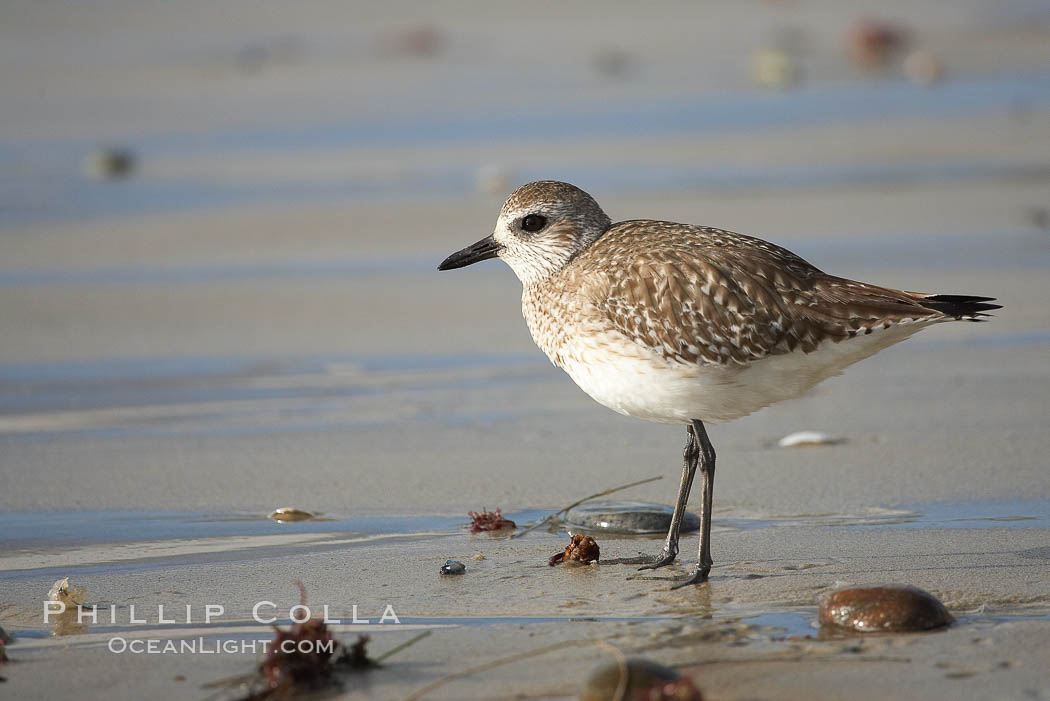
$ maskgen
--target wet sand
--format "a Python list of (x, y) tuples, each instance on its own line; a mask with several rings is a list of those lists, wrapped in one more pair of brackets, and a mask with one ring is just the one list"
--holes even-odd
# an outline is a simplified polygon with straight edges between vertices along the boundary
[[(273, 633), (251, 619), (253, 604), (268, 599), (286, 614), (304, 582), (310, 605), (372, 622), (337, 627), (346, 641), (367, 630), (376, 655), (428, 628), (433, 634), (347, 686), (346, 698), (400, 699), (449, 673), (563, 641), (581, 644), (468, 675), (424, 698), (573, 698), (592, 667), (612, 659), (608, 647), (663, 661), (693, 676), (707, 699), (1047, 698), (1050, 619), (1050, 473), (1047, 469), (1050, 314), (1045, 303), (1050, 235), (1039, 221), (1050, 191), (1046, 30), (1025, 5), (895, 6), (949, 68), (944, 85), (920, 90), (897, 75), (862, 77), (842, 59), (838, 32), (851, 15), (837, 6), (786, 8), (684, 10), (698, 33), (726, 48), (718, 62), (698, 49), (638, 37), (679, 23), (623, 6), (608, 11), (608, 41), (633, 57), (623, 77), (599, 76), (590, 60), (603, 46), (570, 42), (591, 19), (581, 8), (551, 29), (552, 51), (527, 64), (529, 31), (491, 39), (504, 20), (457, 5), (407, 24), (403, 9), (289, 11), (278, 5), (224, 19), (188, 5), (161, 10), (102, 3), (78, 8), (26, 5), (0, 32), (11, 114), (0, 122), (0, 514), (0, 625), (16, 636), (1, 688), (18, 698), (84, 697), (202, 698), (206, 682), (251, 672), (260, 654), (131, 655), (108, 650), (112, 637), (251, 641)], [(622, 565), (548, 568), (566, 536), (538, 530), (518, 539), (468, 534), (466, 511), (499, 506), (520, 524), (531, 523), (587, 494), (656, 474), (665, 478), (623, 493), (622, 498), (669, 503), (678, 482), (682, 430), (623, 418), (593, 403), (535, 349), (519, 314), (518, 283), (498, 262), (440, 276), (433, 268), (446, 254), (488, 234), (505, 190), (532, 177), (567, 177), (592, 192), (614, 218), (652, 217), (708, 224), (769, 238), (836, 274), (907, 289), (995, 296), (1006, 306), (990, 323), (935, 327), (819, 386), (808, 396), (709, 430), (718, 452), (713, 569), (709, 584), (677, 592)], [(814, 639), (817, 597), (837, 585), (908, 583), (937, 594), (959, 621), (945, 633)], [(808, 27), (807, 80), (797, 91), (762, 93), (747, 85), (749, 53), (793, 23)], [(58, 637), (42, 617), (43, 599), (54, 580), (68, 576), (117, 619)], [(143, 166), (127, 183), (96, 182), (78, 170), (94, 144), (115, 141), (139, 147)], [(432, 22), (447, 43), (434, 57), (391, 57), (389, 36)], [(604, 560), (657, 550), (661, 539), (599, 536)], [(777, 449), (776, 439), (803, 428), (844, 437), (841, 446)], [(281, 505), (321, 512), (325, 520), (279, 525), (265, 516)], [(45, 36), (79, 59), (66, 75), (33, 39)], [(478, 192), (474, 183), (485, 164), (498, 164), (508, 187)], [(190, 41), (172, 38), (170, 30), (194, 16), (214, 19)], [(210, 626), (183, 619), (212, 602), (227, 610)], [(437, 574), (447, 557), (468, 565), (462, 578)], [(531, 98), (506, 83), (509, 73), (535, 81)], [(689, 536), (674, 575), (693, 562), (696, 536)], [(176, 625), (158, 622), (157, 605), (179, 612)], [(580, 127), (595, 113), (605, 120), (596, 134)], [(375, 623), (389, 604), (402, 623)], [(132, 604), (148, 623), (130, 623)]]

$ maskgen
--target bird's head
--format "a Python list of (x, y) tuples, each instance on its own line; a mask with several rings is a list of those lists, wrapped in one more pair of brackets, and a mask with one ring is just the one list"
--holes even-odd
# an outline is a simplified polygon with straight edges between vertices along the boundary
[(493, 234), (449, 256), (439, 266), (439, 270), (455, 269), (498, 256), (509, 264), (523, 284), (539, 282), (558, 272), (606, 231), (612, 222), (591, 196), (573, 185), (556, 181), (536, 181), (523, 186), (510, 195), (502, 207)]

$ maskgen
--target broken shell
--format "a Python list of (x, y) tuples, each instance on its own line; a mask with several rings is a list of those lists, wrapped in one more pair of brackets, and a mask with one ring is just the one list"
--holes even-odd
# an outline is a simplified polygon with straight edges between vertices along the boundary
[(564, 561), (574, 561), (586, 564), (598, 561), (600, 556), (600, 549), (593, 537), (578, 534), (571, 536), (570, 544), (566, 546), (563, 552), (557, 553), (549, 559), (548, 564), (553, 567)]
[[(600, 666), (589, 676), (578, 696), (579, 701), (605, 701), (616, 698), (668, 701), (702, 701), (702, 696), (690, 679), (682, 677), (674, 670), (645, 659), (633, 658), (621, 662), (608, 663)], [(622, 688), (623, 694), (616, 696)], [(626, 680), (621, 679), (626, 672)]]
[(83, 587), (70, 586), (68, 578), (64, 578), (54, 583), (48, 593), (48, 601), (60, 602), (69, 607), (81, 605), (86, 601), (87, 595), (87, 589)]
[(465, 565), (461, 562), (450, 559), (440, 568), (440, 573), (443, 575), (461, 575), (465, 573), (466, 569)]
[(837, 445), (845, 442), (844, 438), (832, 435), (819, 431), (799, 431), (790, 434), (780, 439), (776, 444), (780, 447), (817, 446), (824, 445)]
[(905, 632), (929, 630), (949, 625), (954, 619), (939, 600), (931, 594), (916, 587), (904, 585), (883, 585), (885, 586), (851, 587), (837, 590), (824, 595), (821, 599), (819, 611), (819, 621), (822, 626), (865, 633), (870, 632)]
[(278, 522), (295, 522), (309, 520), (315, 518), (316, 514), (303, 510), (287, 507), (275, 509), (270, 515), (269, 513), (269, 518)]

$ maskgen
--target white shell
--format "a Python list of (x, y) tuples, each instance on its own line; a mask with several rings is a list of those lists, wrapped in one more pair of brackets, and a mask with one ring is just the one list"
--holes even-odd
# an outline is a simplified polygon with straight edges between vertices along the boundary
[(64, 603), (67, 607), (81, 605), (86, 601), (87, 595), (87, 589), (83, 587), (70, 586), (68, 578), (64, 578), (54, 583), (48, 593), (48, 601), (54, 601)]
[(790, 434), (779, 440), (777, 444), (780, 447), (789, 447), (831, 445), (841, 444), (845, 442), (844, 438), (835, 436), (819, 431), (799, 431)]

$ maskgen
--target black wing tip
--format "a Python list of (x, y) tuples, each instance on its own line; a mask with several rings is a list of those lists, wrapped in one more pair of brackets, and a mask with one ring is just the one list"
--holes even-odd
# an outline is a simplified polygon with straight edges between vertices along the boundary
[(966, 318), (971, 321), (981, 321), (983, 317), (993, 316), (982, 312), (1001, 309), (1003, 305), (989, 304), (997, 298), (963, 295), (930, 295), (923, 298), (922, 305), (957, 319)]

